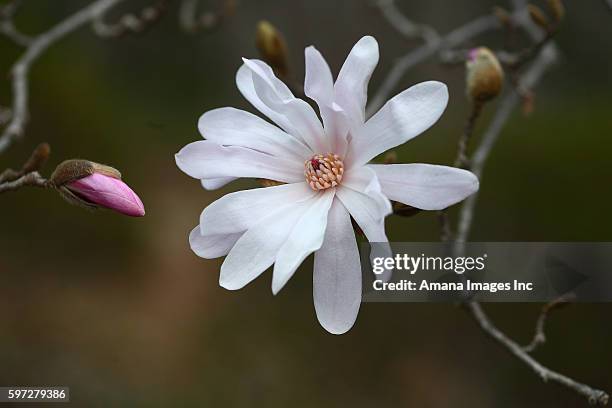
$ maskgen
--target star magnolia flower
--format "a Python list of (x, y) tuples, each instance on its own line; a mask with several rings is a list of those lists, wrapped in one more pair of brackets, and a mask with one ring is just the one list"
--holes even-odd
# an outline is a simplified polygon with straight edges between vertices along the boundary
[(374, 38), (366, 35), (353, 47), (334, 83), (330, 69), (321, 54), (312, 46), (305, 49), (306, 70), (304, 92), (317, 103), (323, 124), (308, 103), (295, 97), (263, 61), (245, 59), (236, 76), (236, 83), (243, 96), (258, 110), (278, 126), (273, 125), (247, 112), (227, 107), (206, 112), (199, 120), (199, 130), (206, 139), (189, 144), (176, 155), (176, 164), (187, 174), (202, 181), (206, 189), (218, 188), (237, 178), (246, 177), (274, 180), (286, 184), (231, 193), (214, 202), (202, 212), (199, 225), (191, 233), (189, 239), (192, 250), (202, 258), (213, 258), (227, 255), (221, 268), (219, 285), (230, 290), (240, 289), (257, 277), (274, 263), (272, 289), (274, 295), (283, 287), (306, 257), (314, 252), (313, 294), (316, 313), (321, 325), (331, 333), (340, 334), (349, 330), (355, 322), (361, 302), (362, 286), (360, 259), (351, 219), (355, 220), (370, 242), (388, 242), (383, 221), (391, 212), (390, 199), (424, 210), (441, 210), (458, 202), (478, 190), (478, 180), (471, 172), (449, 167), (424, 164), (373, 165), (369, 163), (374, 157), (415, 137), (435, 123), (447, 106), (448, 94), (445, 84), (433, 81), (420, 83), (400, 93), (385, 104), (373, 117), (366, 121), (365, 114), (368, 81), (378, 61), (378, 44)]

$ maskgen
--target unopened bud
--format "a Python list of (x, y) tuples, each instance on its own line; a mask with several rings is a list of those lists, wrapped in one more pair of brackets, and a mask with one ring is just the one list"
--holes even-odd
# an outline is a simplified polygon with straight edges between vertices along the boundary
[(279, 75), (286, 75), (288, 71), (288, 53), (286, 43), (281, 33), (268, 21), (262, 20), (257, 24), (256, 35), (256, 45), (264, 61), (270, 65)]
[(51, 177), (50, 182), (62, 195), (68, 202), (90, 208), (107, 208), (125, 215), (138, 217), (146, 215), (143, 203), (133, 190), (121, 180), (121, 174), (114, 168), (85, 160), (69, 160), (59, 164)]
[(481, 47), (470, 50), (466, 64), (466, 80), (468, 97), (475, 102), (485, 102), (491, 100), (502, 91), (504, 76), (503, 70), (495, 54), (489, 49), (485, 47)]
[(542, 10), (537, 6), (532, 4), (528, 4), (528, 9), (531, 20), (536, 24), (545, 30), (549, 30), (550, 26), (550, 22)]
[(44, 165), (48, 159), (50, 154), (50, 148), (49, 144), (45, 143), (41, 143), (34, 150), (29, 158), (22, 167), (22, 173), (28, 173), (40, 170)]
[(562, 0), (548, 0), (548, 6), (551, 11), (551, 12), (554, 17), (556, 22), (560, 22), (563, 18), (565, 14), (565, 8), (563, 3)]

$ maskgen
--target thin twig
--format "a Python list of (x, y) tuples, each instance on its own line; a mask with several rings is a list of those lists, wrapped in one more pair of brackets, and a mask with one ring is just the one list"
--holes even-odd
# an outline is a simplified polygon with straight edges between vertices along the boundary
[(439, 34), (435, 29), (428, 25), (416, 23), (406, 17), (397, 7), (394, 0), (377, 0), (375, 4), (380, 10), (382, 14), (393, 28), (394, 28), (407, 39), (421, 39), (426, 43), (434, 43), (439, 41)]
[(491, 337), (506, 348), (510, 353), (529, 367), (545, 382), (551, 381), (562, 385), (587, 398), (590, 404), (607, 405), (610, 396), (605, 392), (601, 390), (593, 388), (585, 384), (576, 381), (566, 376), (551, 370), (541, 364), (525, 351), (522, 347), (499, 330), (492, 322), (484, 311), (479, 303), (474, 301), (469, 301), (465, 305), (481, 328)]
[(223, 4), (218, 11), (212, 11), (198, 12), (199, 0), (182, 0), (179, 11), (179, 24), (183, 30), (190, 33), (194, 33), (202, 30), (211, 31), (218, 27), (226, 18), (231, 16), (234, 13), (236, 5), (236, 0), (223, 0)]
[(0, 183), (0, 193), (17, 190), (23, 187), (30, 186), (42, 188), (47, 188), (48, 184), (47, 180), (41, 176), (38, 172), (31, 172), (16, 179), (16, 180)]
[(93, 28), (95, 33), (100, 37), (113, 38), (117, 38), (125, 35), (129, 33), (133, 33), (138, 34), (143, 32), (159, 21), (167, 9), (168, 4), (170, 0), (159, 0), (155, 3), (142, 8), (138, 13), (126, 13), (114, 22), (110, 23), (105, 21), (106, 14), (111, 9), (107, 9), (105, 13), (101, 13), (93, 20)]
[(30, 36), (24, 34), (17, 30), (13, 22), (13, 18), (21, 4), (21, 0), (15, 0), (0, 7), (0, 33), (12, 40), (16, 44), (25, 47), (29, 46), (32, 40)]
[(12, 142), (22, 136), (28, 119), (28, 96), (29, 82), (28, 75), (32, 65), (49, 47), (67, 35), (91, 21), (106, 10), (123, 0), (97, 0), (67, 18), (47, 31), (36, 36), (31, 42), (24, 53), (12, 67), (11, 74), (13, 94), (12, 115), (11, 121), (0, 136), (0, 153), (6, 150)]
[(545, 326), (549, 313), (553, 310), (561, 307), (575, 300), (575, 294), (569, 293), (561, 296), (546, 304), (542, 307), (541, 312), (536, 322), (534, 335), (531, 342), (522, 349), (530, 354), (538, 348), (538, 347), (546, 342)]
[(465, 125), (464, 130), (459, 139), (457, 151), (457, 155), (455, 161), (455, 167), (469, 167), (469, 161), (467, 152), (469, 143), (475, 127), (477, 119), (478, 119), (483, 108), (484, 102), (480, 101), (474, 101), (472, 104), (471, 112)]

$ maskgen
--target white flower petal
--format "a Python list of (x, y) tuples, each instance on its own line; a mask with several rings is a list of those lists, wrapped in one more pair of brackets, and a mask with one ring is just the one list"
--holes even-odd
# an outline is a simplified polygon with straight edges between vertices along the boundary
[(349, 120), (345, 113), (340, 106), (334, 103), (330, 106), (322, 106), (320, 109), (322, 118), (324, 123), (325, 133), (328, 140), (329, 140), (331, 151), (337, 154), (341, 157), (345, 157), (348, 149), (348, 141), (350, 126)]
[(367, 89), (370, 78), (378, 62), (379, 56), (378, 44), (374, 38), (370, 36), (365, 36), (358, 41), (352, 49), (342, 67), (335, 84), (335, 101), (347, 114), (350, 120), (357, 126), (363, 124), (365, 120), (365, 108), (367, 100)]
[(334, 189), (329, 189), (319, 193), (308, 203), (309, 207), (296, 224), (280, 250), (276, 259), (273, 272), (272, 289), (273, 293), (277, 294), (288, 281), (305, 258), (313, 252), (319, 249), (323, 242), (327, 221), (328, 213), (334, 197)]
[[(294, 97), (288, 89), (274, 74), (271, 68), (262, 61), (243, 59), (244, 63), (237, 75), (237, 83), (244, 96), (258, 109), (276, 123), (288, 133), (300, 139), (314, 152), (329, 151), (329, 146), (323, 132), (323, 127), (315, 112), (307, 102)], [(250, 79), (243, 69), (250, 70)]]
[(384, 218), (384, 213), (380, 211), (379, 203), (369, 196), (346, 187), (342, 186), (336, 190), (337, 196), (352, 216), (370, 242), (385, 242), (388, 240), (385, 233)]
[(383, 192), (377, 176), (373, 169), (364, 166), (360, 167), (354, 168), (347, 172), (346, 172), (342, 182), (342, 186), (347, 187), (351, 189), (364, 194), (369, 197), (377, 203), (382, 218), (388, 215), (392, 212), (391, 202)]
[(374, 170), (378, 176), (384, 194), (392, 200), (401, 202), (410, 206), (425, 210), (441, 210), (461, 201), (478, 190), (480, 183), (474, 174), (466, 170), (445, 166), (425, 164), (396, 164), (392, 165), (375, 165), (367, 166)]
[(429, 81), (417, 84), (397, 95), (389, 101), (353, 135), (350, 148), (351, 165), (360, 165), (366, 163), (378, 155), (394, 147), (404, 143), (423, 132), (433, 125), (443, 113), (448, 101), (448, 89), (442, 82)]
[(314, 46), (310, 46), (305, 49), (305, 78), (304, 91), (305, 95), (314, 100), (320, 106), (331, 106), (334, 101), (334, 85), (332, 73), (326, 61), (319, 51)]
[(198, 123), (199, 130), (203, 137), (225, 146), (241, 146), (279, 157), (287, 157), (299, 161), (303, 161), (310, 157), (312, 153), (302, 142), (273, 125), (248, 112), (229, 107), (210, 110), (202, 115)]
[(242, 235), (242, 232), (238, 233), (209, 235), (202, 235), (200, 225), (199, 225), (190, 232), (189, 239), (190, 246), (194, 253), (200, 257), (208, 259), (211, 259), (227, 255), (231, 249)]
[(314, 261), (313, 282), (313, 295), (315, 310), (320, 324), (329, 332), (335, 334), (342, 334), (348, 331), (353, 325), (357, 317), (361, 301), (362, 279), (360, 259), (355, 237), (349, 214), (340, 201), (335, 199), (334, 200), (329, 213), (323, 246), (315, 253)]
[(272, 265), (277, 256), (279, 250), (283, 245), (292, 229), (306, 209), (304, 202), (279, 209), (270, 213), (251, 227), (240, 237), (223, 262), (220, 274), (219, 282), (222, 287), (231, 290), (240, 289), (257, 277)]
[(233, 181), (237, 179), (238, 178), (232, 177), (223, 177), (219, 178), (214, 178), (202, 179), (201, 182), (202, 186), (207, 190), (214, 190), (220, 188)]
[(225, 195), (205, 208), (200, 217), (202, 235), (223, 235), (243, 232), (250, 228), (273, 211), (295, 205), (312, 197), (317, 194), (304, 182), (270, 187), (239, 191)]
[(285, 158), (276, 157), (247, 148), (236, 146), (224, 147), (212, 141), (204, 140), (189, 144), (176, 154), (175, 159), (178, 167), (192, 177), (200, 179), (209, 179), (229, 177), (240, 177), (261, 178), (290, 183), (304, 181), (303, 170), (303, 163)]
[(330, 151), (340, 155), (342, 158), (346, 154), (347, 144), (347, 137), (349, 129), (349, 121), (346, 114), (338, 104), (334, 102), (334, 85), (332, 73), (326, 61), (319, 51), (315, 47), (311, 46), (305, 49), (305, 60), (306, 64), (304, 93), (317, 103), (324, 126), (325, 135), (329, 142)]

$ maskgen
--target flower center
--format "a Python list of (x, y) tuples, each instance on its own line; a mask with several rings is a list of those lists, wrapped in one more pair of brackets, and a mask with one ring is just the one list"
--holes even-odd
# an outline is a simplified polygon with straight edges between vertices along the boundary
[(344, 171), (344, 166), (342, 161), (338, 155), (331, 153), (327, 153), (325, 154), (317, 154), (305, 162), (305, 173), (306, 180), (312, 189), (316, 191), (322, 190), (337, 186), (341, 182)]

